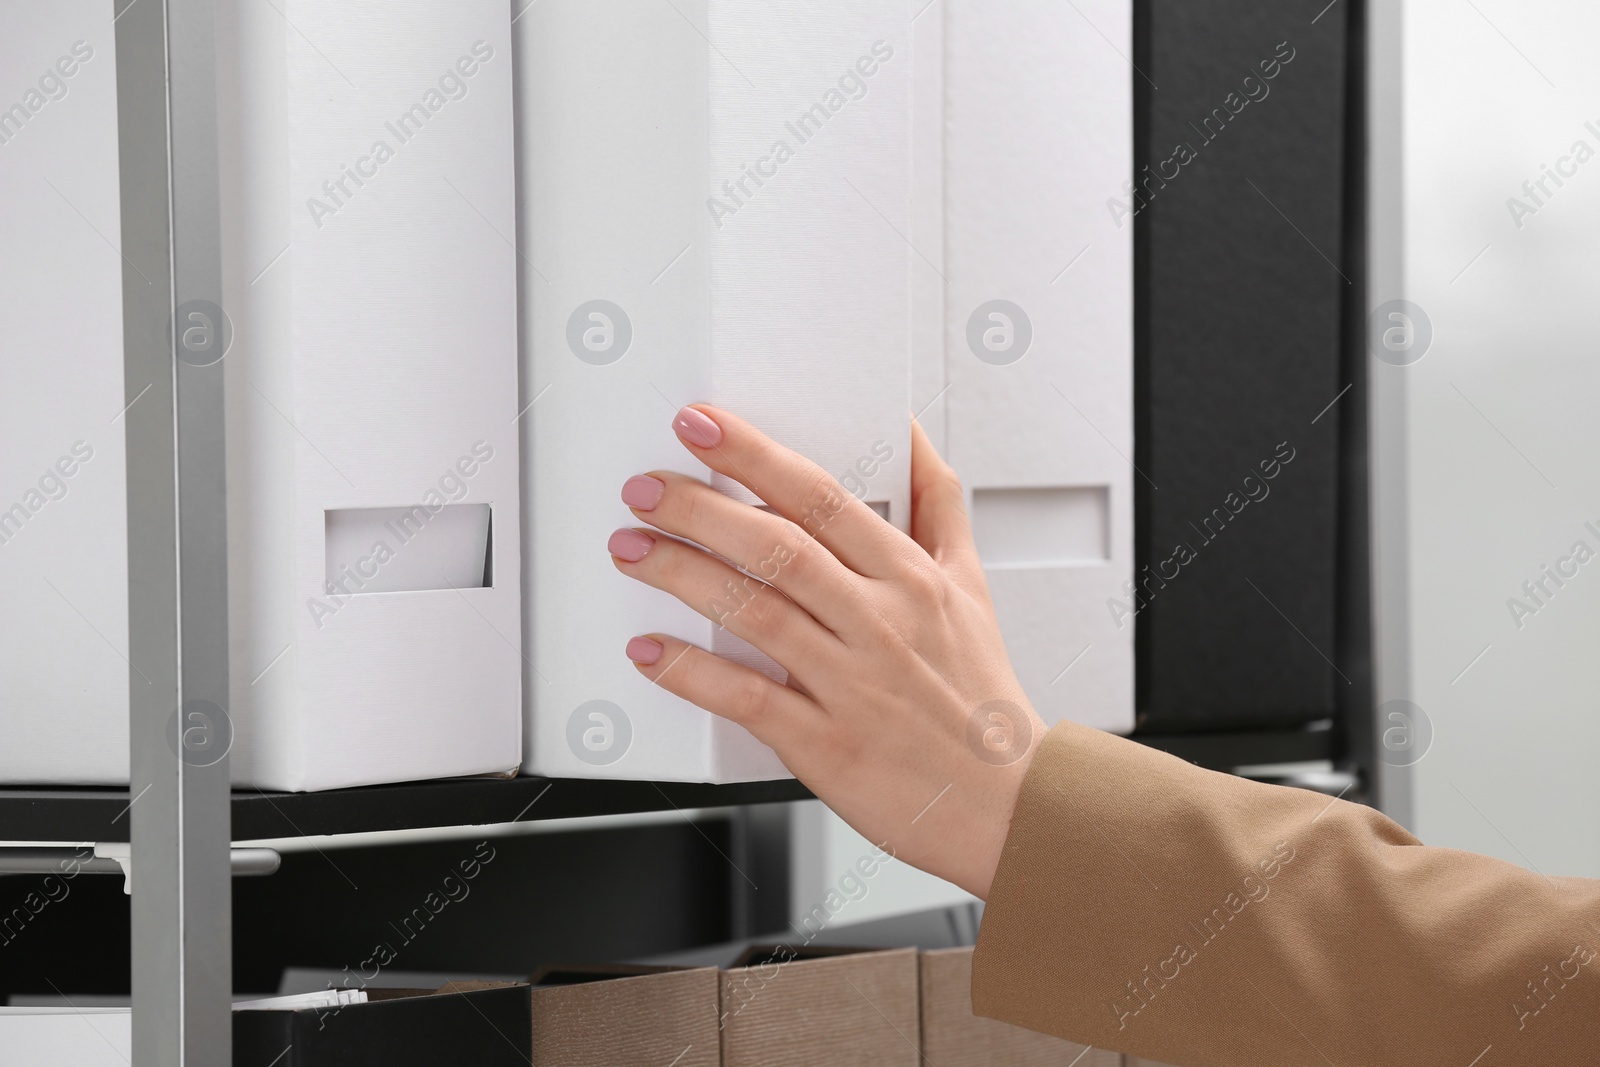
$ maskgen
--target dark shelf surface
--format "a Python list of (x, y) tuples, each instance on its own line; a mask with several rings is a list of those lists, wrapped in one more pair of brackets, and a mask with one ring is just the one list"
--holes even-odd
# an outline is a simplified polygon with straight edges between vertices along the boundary
[[(798, 781), (788, 780), (722, 785), (522, 777), (510, 779), (460, 779), (376, 786), (311, 793), (287, 793), (235, 790), (232, 801), (233, 838), (239, 841), (418, 828), (490, 824), (791, 801), (812, 797)], [(0, 788), (0, 841), (58, 841), (127, 842), (130, 798), (128, 788), (35, 788)]]
[[(233, 838), (239, 841), (419, 828), (476, 825), (779, 802), (810, 799), (812, 794), (797, 781), (785, 780), (725, 785), (521, 777), (510, 779), (454, 779), (302, 793), (235, 790), (232, 802)], [(129, 789), (114, 787), (82, 788), (0, 788), (0, 841), (62, 841), (127, 842)], [(1325, 727), (1301, 730), (1135, 735), (1133, 739), (1213, 769), (1228, 770), (1240, 765), (1337, 758), (1337, 736)]]
[(1337, 760), (1343, 757), (1341, 738), (1327, 720), (1303, 728), (1244, 730), (1185, 733), (1133, 733), (1131, 739), (1213, 770), (1229, 771), (1242, 766), (1324, 760)]

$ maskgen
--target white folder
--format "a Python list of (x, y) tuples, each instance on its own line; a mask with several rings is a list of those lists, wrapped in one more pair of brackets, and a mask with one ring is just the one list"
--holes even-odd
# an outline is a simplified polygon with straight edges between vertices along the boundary
[(917, 22), (917, 190), (915, 240), (920, 248), (941, 249), (940, 272), (918, 273), (916, 402), (935, 441), (964, 480), (976, 538), (1010, 656), (1025, 690), (1046, 724), (1066, 718), (1122, 733), (1133, 727), (1133, 621), (1110, 610), (1133, 571), (1133, 408), (1133, 224), (1108, 210), (1134, 171), (1130, 0), (1082, 0), (1073, 6), (1036, 1), (997, 6), (974, 0), (946, 0)]
[[(339, 5), (291, 1), (220, 8), (218, 82), (224, 315), (227, 416), (232, 769), (238, 783), (297, 790), (514, 770), (520, 759), (519, 481), (510, 10), (497, 1)], [(6, 355), (0, 366), (0, 498), (64, 456), (78, 458), (66, 492), (36, 513), (0, 551), (0, 582), (9, 603), (30, 605), (0, 624), (0, 782), (111, 783), (127, 779), (127, 630), (126, 492), (120, 411), (124, 401), (113, 31), (103, 17), (75, 25), (79, 7), (48, 5), (51, 14), (7, 13), (19, 32), (0, 35), (30, 71), (83, 38), (93, 49), (61, 102), (40, 111), (7, 150), (6, 184), (23, 183), (27, 198), (0, 209), (22, 241), (7, 243), (6, 280), (32, 296), (1, 324)]]
[[(782, 675), (771, 662), (674, 598), (617, 574), (605, 548), (611, 530), (636, 523), (617, 495), (628, 476), (659, 468), (708, 477), (669, 428), (677, 407), (698, 400), (723, 405), (824, 466), (903, 529), (909, 511), (910, 59), (907, 11), (883, 0), (748, 4), (726, 0), (654, 5), (595, 0), (531, 7), (517, 24), (520, 206), (529, 267), (523, 271), (524, 391), (537, 398), (525, 447), (524, 493), (531, 507), (526, 558), (529, 650), (526, 770), (545, 774), (712, 781), (770, 779), (787, 773), (775, 756), (741, 729), (700, 710), (643, 679), (622, 654), (630, 636), (659, 630)], [(714, 483), (746, 502), (756, 498), (720, 477)]]

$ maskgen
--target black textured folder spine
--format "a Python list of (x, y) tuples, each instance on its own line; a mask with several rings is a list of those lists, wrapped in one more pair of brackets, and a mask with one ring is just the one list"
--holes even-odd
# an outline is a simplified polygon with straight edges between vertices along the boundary
[(1124, 193), (1136, 239), (1137, 583), (1128, 604), (1136, 610), (1140, 731), (1161, 732), (1291, 726), (1334, 717), (1337, 687), (1349, 685), (1336, 659), (1340, 595), (1341, 411), (1327, 408), (1350, 382), (1342, 357), (1347, 306), (1359, 291), (1357, 265), (1346, 264), (1348, 6), (1241, 0), (1139, 0), (1135, 19), (1136, 182)]

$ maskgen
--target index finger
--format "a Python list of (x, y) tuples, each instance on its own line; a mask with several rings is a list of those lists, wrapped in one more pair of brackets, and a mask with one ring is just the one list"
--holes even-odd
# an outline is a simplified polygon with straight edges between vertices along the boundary
[(781, 515), (815, 538), (848, 568), (866, 577), (877, 578), (890, 576), (916, 545), (862, 501), (845, 490), (829, 472), (800, 454), (782, 446), (737, 416), (704, 403), (681, 408), (672, 427), (689, 450), (711, 469), (742, 484)]

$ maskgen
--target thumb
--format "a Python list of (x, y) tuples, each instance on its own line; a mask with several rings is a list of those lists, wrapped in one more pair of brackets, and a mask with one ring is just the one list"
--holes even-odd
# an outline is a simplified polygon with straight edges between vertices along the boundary
[(989, 599), (986, 581), (972, 534), (963, 491), (958, 475), (938, 454), (919, 422), (912, 421), (911, 492), (912, 496), (911, 537), (966, 591), (987, 603)]

